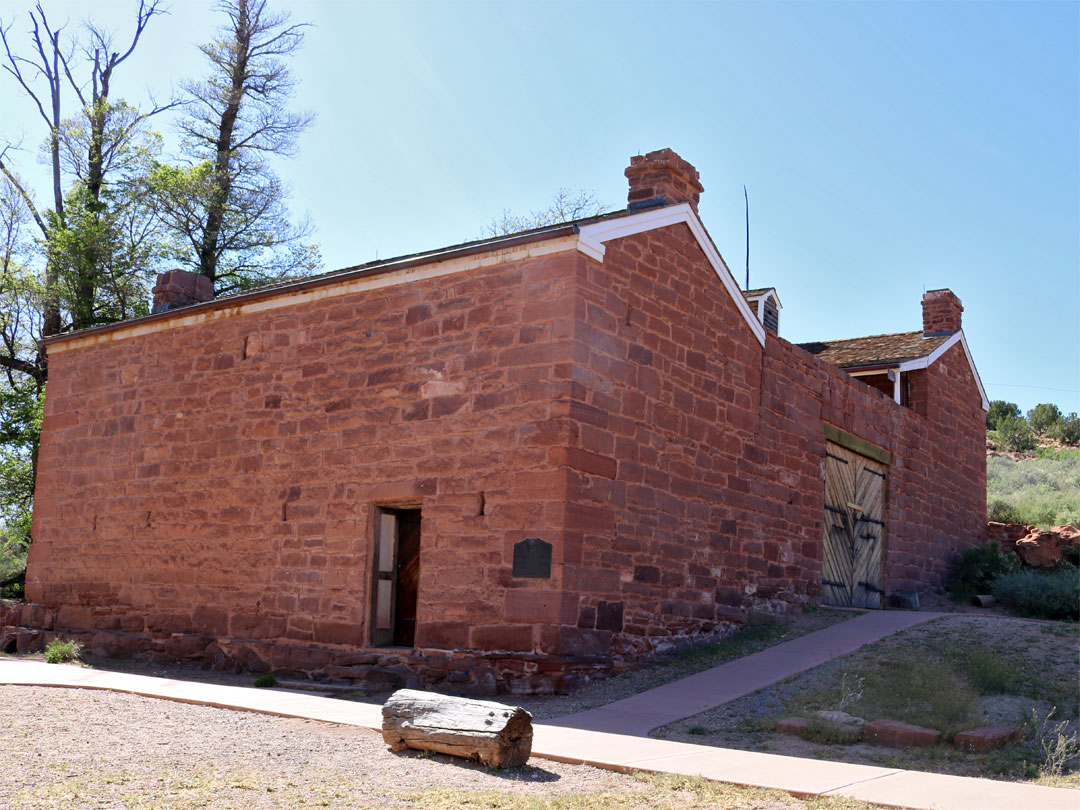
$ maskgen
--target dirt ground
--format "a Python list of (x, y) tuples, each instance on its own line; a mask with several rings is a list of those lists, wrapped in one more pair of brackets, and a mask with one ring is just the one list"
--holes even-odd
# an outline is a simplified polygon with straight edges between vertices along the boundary
[(355, 808), (452, 810), (459, 808), (499, 810), (619, 810), (654, 808), (697, 810), (857, 810), (870, 806), (849, 800), (801, 800), (782, 793), (740, 788), (688, 778), (633, 776), (537, 759), (520, 768), (500, 772), (446, 757), (389, 753), (377, 731), (186, 704), (111, 692), (0, 685), (0, 807), (10, 810), (57, 808), (65, 810), (157, 810), (307, 808)]
[[(1042, 731), (1065, 721), (1064, 736), (1077, 735), (1080, 694), (1080, 671), (1076, 665), (1080, 649), (1080, 629), (1074, 624), (994, 618), (983, 616), (953, 615), (921, 625), (864, 648), (849, 658), (838, 659), (736, 701), (655, 730), (651, 736), (684, 742), (788, 755), (965, 775), (1026, 781), (1080, 788), (1080, 772), (1056, 779), (1039, 777), (1046, 756), (1037, 740), (1023, 740), (999, 751), (981, 755), (965, 754), (946, 742), (930, 749), (890, 749), (863, 743), (848, 745), (819, 743), (775, 732), (776, 721), (792, 714), (813, 693), (827, 694), (853, 666), (881, 661), (893, 666), (897, 680), (910, 677), (908, 663), (922, 651), (976, 647), (989, 651), (1017, 675), (1007, 694), (980, 694), (973, 717), (974, 725), (1030, 725), (1033, 710), (1043, 719), (1053, 708), (1054, 715)], [(1077, 768), (1076, 746), (1067, 768)], [(836, 705), (820, 705), (821, 710), (837, 709)]]

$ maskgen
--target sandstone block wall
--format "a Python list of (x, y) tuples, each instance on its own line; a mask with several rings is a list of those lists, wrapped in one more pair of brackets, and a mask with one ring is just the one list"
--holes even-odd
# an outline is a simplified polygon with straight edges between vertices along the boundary
[(962, 349), (958, 345), (928, 369), (914, 372), (910, 408), (772, 334), (762, 349), (684, 225), (677, 225), (608, 243), (604, 264), (581, 264), (574, 349), (583, 396), (570, 415), (583, 457), (575, 466), (579, 482), (570, 533), (581, 533), (582, 567), (567, 571), (565, 582), (580, 583), (578, 628), (614, 633), (614, 651), (631, 657), (722, 632), (752, 609), (775, 610), (816, 601), (820, 595), (824, 489), (825, 421), (893, 452), (887, 487), (886, 587), (891, 590), (941, 585), (955, 553), (985, 536), (984, 419), (979, 394)]
[[(57, 352), (52, 355), (27, 589), (30, 602), (15, 618), (53, 632), (85, 632), (104, 650), (207, 659), (216, 665), (321, 671), (339, 677), (454, 683), (457, 688), (554, 689), (644, 655), (726, 632), (751, 609), (780, 610), (819, 598), (823, 512), (824, 421), (893, 452), (886, 493), (886, 589), (939, 585), (953, 553), (985, 537), (984, 419), (977, 389), (959, 345), (927, 370), (912, 374), (911, 409), (772, 334), (762, 349), (684, 224), (610, 241), (603, 264), (570, 251)], [(416, 649), (372, 651), (369, 642), (374, 514), (378, 504), (423, 508)], [(513, 578), (512, 546), (530, 536), (554, 545), (550, 579)]]
[(553, 461), (568, 443), (567, 401), (572, 388), (574, 252), (566, 253), (164, 331), (52, 354), (27, 589), (28, 600), (55, 610), (57, 627), (162, 636), (175, 634), (357, 649), (368, 645), (374, 510), (377, 504), (414, 504), (423, 507), (418, 648), (532, 651), (542, 646), (541, 624), (577, 610), (554, 598), (540, 612), (510, 593), (512, 543), (528, 536), (542, 537), (557, 549), (551, 587), (559, 587), (568, 546), (562, 539), (568, 475)]

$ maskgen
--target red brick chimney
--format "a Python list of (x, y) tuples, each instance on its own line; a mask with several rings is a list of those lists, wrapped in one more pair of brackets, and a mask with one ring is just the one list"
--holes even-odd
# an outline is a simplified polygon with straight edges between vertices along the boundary
[(628, 209), (634, 209), (679, 202), (689, 202), (696, 214), (700, 195), (703, 190), (697, 169), (670, 149), (667, 148), (632, 157), (625, 174), (629, 181)]
[(961, 319), (963, 307), (959, 298), (950, 289), (939, 289), (925, 292), (922, 299), (923, 321), (923, 335), (942, 334), (952, 334), (961, 329)]
[(158, 274), (156, 283), (153, 289), (152, 314), (212, 300), (215, 294), (213, 282), (203, 275), (179, 269), (175, 269)]

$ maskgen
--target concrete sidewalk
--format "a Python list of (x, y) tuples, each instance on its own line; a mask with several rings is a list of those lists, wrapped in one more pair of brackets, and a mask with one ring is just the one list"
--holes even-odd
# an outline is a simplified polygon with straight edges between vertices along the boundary
[(764, 650), (595, 709), (553, 719), (548, 724), (596, 731), (645, 736), (654, 728), (692, 716), (753, 693), (788, 677), (813, 668), (832, 659), (849, 654), (863, 646), (920, 623), (949, 614), (902, 611), (870, 611), (862, 615)]
[[(533, 756), (623, 772), (639, 770), (694, 775), (734, 784), (779, 789), (798, 795), (842, 796), (915, 810), (1074, 810), (1080, 799), (1080, 792), (1070, 790), (716, 748), (549, 725), (535, 725)], [(103, 689), (205, 705), (337, 723), (375, 729), (381, 728), (381, 707), (283, 691), (190, 682), (0, 658), (0, 683)]]

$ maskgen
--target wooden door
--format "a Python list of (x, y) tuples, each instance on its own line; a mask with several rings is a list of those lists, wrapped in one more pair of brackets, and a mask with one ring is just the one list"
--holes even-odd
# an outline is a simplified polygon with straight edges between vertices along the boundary
[(372, 601), (372, 621), (371, 642), (373, 646), (413, 646), (414, 640), (418, 596), (420, 540), (421, 536), (421, 513), (419, 509), (402, 509), (378, 508), (376, 516), (376, 530), (374, 560), (374, 585)]
[(835, 606), (877, 608), (882, 606), (883, 580), (884, 489), (886, 467), (882, 464), (831, 442), (827, 442), (825, 476), (825, 524), (822, 578), (822, 603)]

